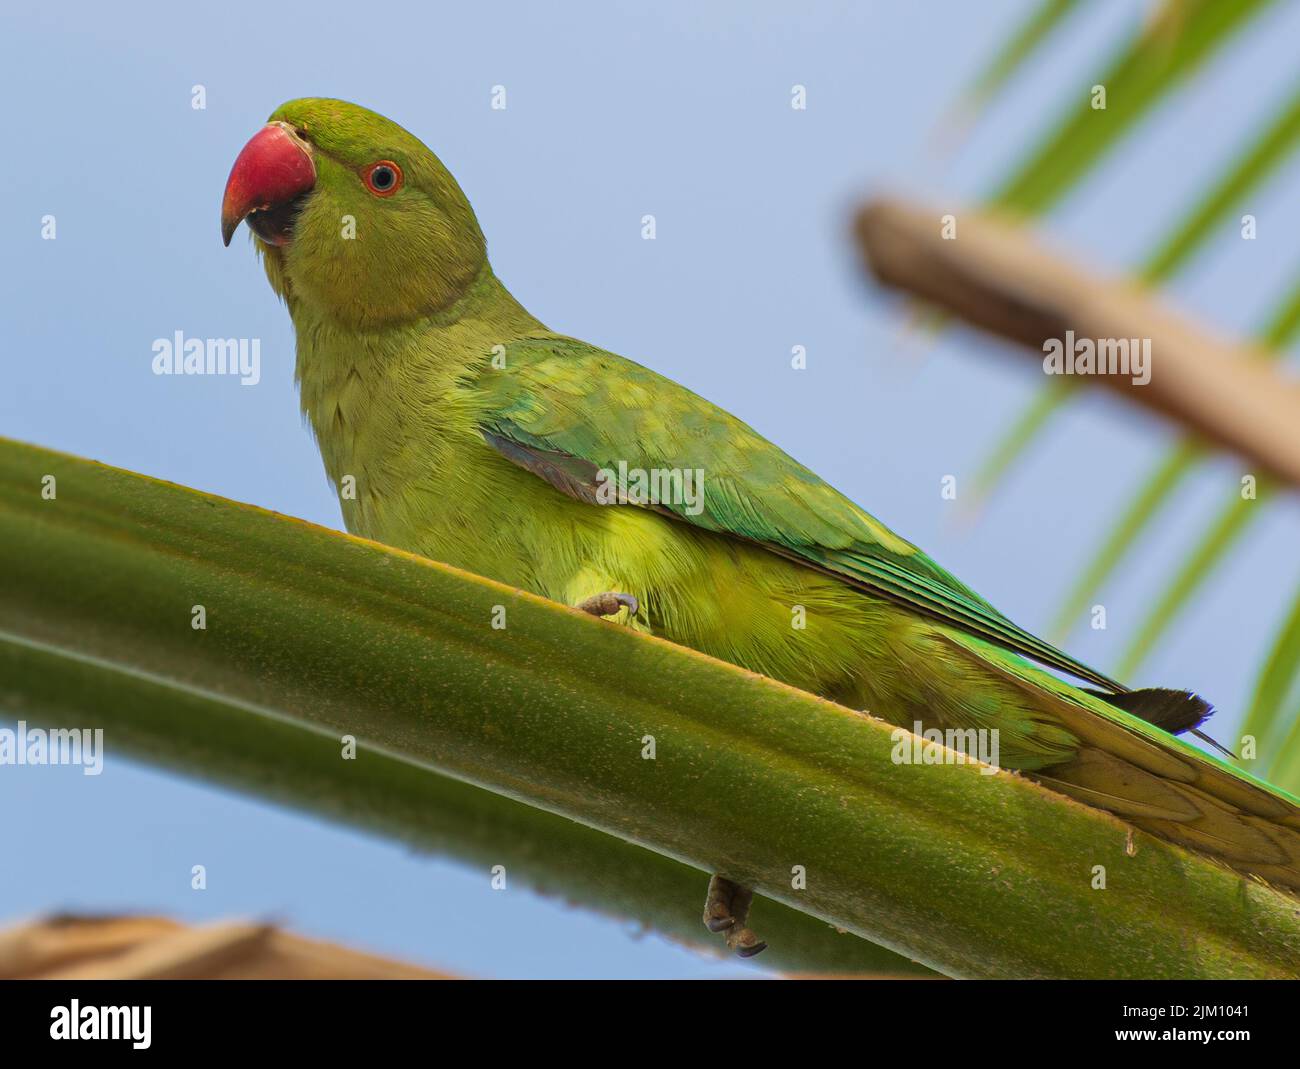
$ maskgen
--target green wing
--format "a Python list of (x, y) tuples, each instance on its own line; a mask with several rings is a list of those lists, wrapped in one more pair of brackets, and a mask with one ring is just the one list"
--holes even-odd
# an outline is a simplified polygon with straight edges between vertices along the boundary
[(595, 501), (599, 469), (694, 470), (704, 472), (702, 503), (662, 503), (657, 509), (699, 527), (747, 540), (998, 645), (1111, 690), (1124, 690), (1119, 684), (1024, 631), (914, 547), (739, 420), (681, 386), (633, 362), (572, 339), (554, 336), (521, 340), (506, 347), (504, 368), (485, 367), (476, 384), (486, 402), (481, 428), (486, 440), (510, 459), (579, 499)]

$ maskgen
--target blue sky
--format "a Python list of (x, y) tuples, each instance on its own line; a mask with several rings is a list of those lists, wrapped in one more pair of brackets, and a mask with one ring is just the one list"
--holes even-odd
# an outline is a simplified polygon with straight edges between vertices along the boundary
[[(932, 152), (938, 120), (1027, 8), (1025, 2), (624, 4), (497, 3), (243, 5), (27, 5), (4, 13), (0, 63), (6, 95), (0, 271), (0, 432), (338, 527), (341, 515), (296, 405), (291, 328), (242, 233), (224, 250), (217, 230), (221, 190), (236, 152), (282, 100), (305, 95), (341, 96), (386, 113), (422, 138), (456, 174), (480, 216), (497, 274), (544, 323), (637, 359), (733, 411), (926, 550), (1025, 626), (1042, 629), (1111, 517), (1171, 439), (1170, 429), (1106, 396), (1070, 407), (973, 523), (938, 493), (948, 473), (962, 486), (1043, 379), (1031, 362), (958, 329), (932, 339), (908, 332), (897, 304), (862, 281), (846, 231), (853, 204), (869, 190), (892, 188), (950, 210), (985, 193), (1058, 108), (1094, 83), (1112, 43), (1140, 16), (1143, 4), (1097, 4), (1020, 77), (954, 156)], [(491, 893), (484, 873), (111, 757), (101, 778), (71, 770), (0, 769), (0, 811), (42, 813), (42, 821), (11, 824), (0, 882), (0, 919), (51, 908), (154, 909), (189, 918), (269, 913), (306, 932), (477, 975), (705, 976), (745, 974), (751, 967), (711, 960), (526, 892)], [(1300, 5), (1282, 5), (1249, 28), (1193, 89), (1169, 102), (1046, 221), (1049, 238), (1112, 271), (1138, 261), (1271, 107), (1290, 92)], [(1238, 720), (1268, 640), (1297, 584), (1294, 502), (1276, 506), (1151, 659), (1136, 682), (1196, 688), (1221, 706), (1222, 735)], [(1171, 288), (1172, 299), (1224, 330), (1249, 330), (1286, 289), (1300, 261), (1291, 236), (1300, 230), (1292, 165), (1242, 208), (1259, 218), (1259, 240), (1243, 243), (1232, 224)], [(1084, 661), (1111, 668), (1168, 568), (1235, 486), (1236, 465), (1223, 460), (1196, 478), (1104, 596), (1110, 628), (1078, 631), (1070, 650)], [(190, 336), (261, 338), (261, 383), (153, 375), (151, 343), (180, 329)], [(195, 857), (221, 873), (201, 895), (188, 889)], [(643, 214), (657, 216), (657, 240), (640, 240)], [(808, 369), (790, 369), (791, 346), (806, 346)], [(807, 110), (789, 108), (794, 84), (807, 86)], [(41, 241), (40, 219), (56, 216), (57, 240)], [(489, 107), (494, 85), (506, 86), (507, 109)], [(190, 107), (195, 84), (206, 87), (206, 109)]]

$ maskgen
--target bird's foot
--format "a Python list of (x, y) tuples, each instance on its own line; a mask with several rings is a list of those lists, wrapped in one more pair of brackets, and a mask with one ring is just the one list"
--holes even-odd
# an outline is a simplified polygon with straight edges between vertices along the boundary
[(753, 891), (721, 876), (715, 875), (710, 879), (703, 917), (704, 924), (711, 932), (724, 934), (727, 945), (740, 957), (747, 958), (756, 955), (768, 947), (746, 924), (753, 897)]
[(629, 618), (635, 617), (639, 610), (639, 603), (636, 597), (630, 594), (615, 592), (604, 592), (587, 598), (577, 604), (577, 608), (592, 615), (602, 617), (612, 616), (618, 613), (620, 609), (626, 607), (628, 611)]

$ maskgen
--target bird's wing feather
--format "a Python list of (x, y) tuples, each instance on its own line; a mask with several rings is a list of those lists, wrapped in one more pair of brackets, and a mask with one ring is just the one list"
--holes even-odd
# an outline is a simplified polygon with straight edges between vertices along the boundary
[(1158, 836), (1221, 859), (1294, 891), (1300, 891), (1300, 802), (1290, 794), (1254, 778), (1137, 717), (1018, 660), (987, 649), (957, 634), (942, 638), (952, 656), (966, 659), (973, 671), (995, 672), (1003, 681), (1023, 691), (1034, 707), (1046, 710), (1078, 740), (1072, 759), (1026, 773), (1062, 793), (1109, 811)]
[(509, 458), (572, 496), (595, 502), (598, 471), (619, 469), (703, 471), (702, 507), (697, 510), (682, 502), (661, 502), (655, 507), (687, 523), (752, 542), (1003, 647), (1114, 691), (1123, 687), (1015, 625), (980, 596), (740, 420), (674, 382), (628, 360), (573, 339), (549, 335), (515, 342), (506, 347), (504, 367), (484, 367), (476, 383), (484, 405), (481, 426), (485, 439)]
[(702, 507), (695, 515), (680, 501), (653, 506), (691, 524), (752, 542), (941, 621), (962, 633), (946, 637), (953, 656), (968, 657), (974, 670), (997, 673), (1006, 684), (1023, 689), (1034, 707), (1046, 709), (1078, 742), (1072, 758), (1030, 773), (1055, 789), (1112, 812), (1153, 833), (1211, 855), (1294, 890), (1300, 890), (1300, 814), (1296, 799), (1199, 751), (1144, 720), (999, 651), (981, 647), (980, 639), (1116, 691), (1124, 688), (1023, 631), (959, 581), (741, 421), (676, 384), (632, 362), (571, 339), (550, 336), (508, 345), (505, 369), (484, 369), (476, 383), (484, 403), (481, 426), (484, 438), (508, 458), (576, 498), (595, 502), (600, 469), (704, 469)]

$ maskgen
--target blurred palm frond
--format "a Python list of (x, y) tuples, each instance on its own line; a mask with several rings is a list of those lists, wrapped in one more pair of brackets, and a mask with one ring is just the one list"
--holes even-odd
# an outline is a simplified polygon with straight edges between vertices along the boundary
[[(1157, 105), (1188, 83), (1274, 0), (1252, 0), (1227, 4), (1204, 0), (1164, 0), (1147, 23), (1134, 29), (1095, 82), (1107, 88), (1106, 110), (1093, 110), (1085, 92), (1078, 89), (1048, 131), (1011, 170), (988, 205), (1023, 216), (1044, 214), (1083, 181)], [(1238, 219), (1242, 204), (1291, 159), (1300, 143), (1300, 83), (1286, 99), (1262, 122), (1134, 272), (1135, 282), (1153, 288), (1172, 278)], [(1235, 488), (1207, 521), (1185, 558), (1177, 563), (1149, 612), (1135, 632), (1116, 672), (1122, 679), (1138, 669), (1279, 494), (1275, 481), (1259, 474), (1253, 498)], [(1174, 444), (1145, 477), (1075, 581), (1056, 616), (1051, 633), (1060, 641), (1087, 614), (1088, 606), (1192, 475), (1216, 457), (1216, 445), (1190, 433)], [(1300, 596), (1300, 591), (1261, 668), (1242, 734), (1255, 737), (1261, 752), (1253, 768), (1283, 786), (1300, 786)], [(989, 497), (1079, 388), (1074, 380), (1056, 380), (1043, 387), (993, 448), (975, 479), (979, 497)], [(1044, 0), (1008, 40), (970, 90), (982, 104), (993, 98), (1074, 10), (1075, 4)], [(1300, 279), (1256, 334), (1261, 359), (1279, 360), (1300, 333)]]

